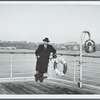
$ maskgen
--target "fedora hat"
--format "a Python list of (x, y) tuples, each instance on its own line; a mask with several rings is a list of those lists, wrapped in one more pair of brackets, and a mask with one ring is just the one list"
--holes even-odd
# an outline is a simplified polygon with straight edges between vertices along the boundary
[(43, 39), (43, 41), (50, 42), (48, 38), (44, 38), (46, 39)]

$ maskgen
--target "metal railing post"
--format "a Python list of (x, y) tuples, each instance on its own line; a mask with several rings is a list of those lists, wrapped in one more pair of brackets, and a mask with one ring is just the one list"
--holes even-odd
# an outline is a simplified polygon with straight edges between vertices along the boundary
[(13, 68), (12, 67), (12, 60), (13, 54), (11, 54), (11, 63), (10, 74), (10, 79), (12, 79), (12, 72)]
[(76, 68), (75, 59), (76, 61), (75, 57), (77, 56), (74, 56), (74, 84), (76, 81), (75, 82), (76, 79), (76, 75), (75, 77), (76, 73)]
[(50, 79), (51, 77), (51, 66), (50, 68)]
[(49, 75), (48, 79), (52, 78), (51, 77), (51, 65), (50, 67), (51, 58), (48, 66), (49, 66)]
[(80, 81), (79, 86), (81, 89), (82, 85), (82, 40), (80, 40), (80, 74), (79, 83)]
[[(80, 65), (80, 72), (79, 85), (80, 89), (82, 86), (82, 43), (85, 37), (86, 33), (87, 33), (89, 39), (91, 39), (91, 36), (89, 32), (87, 31), (83, 31), (80, 37), (80, 63), (79, 61)], [(83, 37), (82, 38), (82, 36), (83, 36)]]

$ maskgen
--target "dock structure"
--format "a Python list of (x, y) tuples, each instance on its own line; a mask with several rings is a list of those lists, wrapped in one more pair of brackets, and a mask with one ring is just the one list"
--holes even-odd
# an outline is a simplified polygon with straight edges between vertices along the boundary
[(68, 50), (75, 50), (75, 51), (79, 50), (77, 42), (68, 42), (65, 44)]

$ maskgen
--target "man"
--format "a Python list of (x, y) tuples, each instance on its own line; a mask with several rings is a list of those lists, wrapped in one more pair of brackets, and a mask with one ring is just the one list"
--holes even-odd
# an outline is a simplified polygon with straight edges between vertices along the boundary
[(44, 43), (40, 45), (39, 46), (37, 50), (35, 52), (37, 58), (36, 69), (35, 80), (37, 83), (37, 80), (40, 80), (40, 82), (43, 82), (43, 74), (46, 73), (47, 73), (49, 60), (50, 53), (53, 53), (53, 58), (56, 58), (56, 50), (52, 47), (54, 46), (47, 44), (50, 42), (48, 38), (44, 38), (46, 39), (43, 39)]

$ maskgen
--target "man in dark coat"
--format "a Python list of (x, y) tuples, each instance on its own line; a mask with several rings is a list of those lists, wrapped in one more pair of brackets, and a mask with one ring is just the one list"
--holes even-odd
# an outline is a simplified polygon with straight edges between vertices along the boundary
[(36, 82), (38, 80), (40, 80), (40, 82), (43, 82), (43, 74), (46, 73), (47, 73), (49, 60), (50, 53), (53, 53), (53, 58), (56, 58), (56, 50), (52, 47), (54, 46), (47, 44), (50, 42), (48, 38), (44, 38), (46, 39), (43, 39), (44, 43), (40, 45), (39, 46), (37, 50), (35, 52), (37, 59), (36, 68), (36, 72), (38, 73), (35, 74), (35, 78)]

